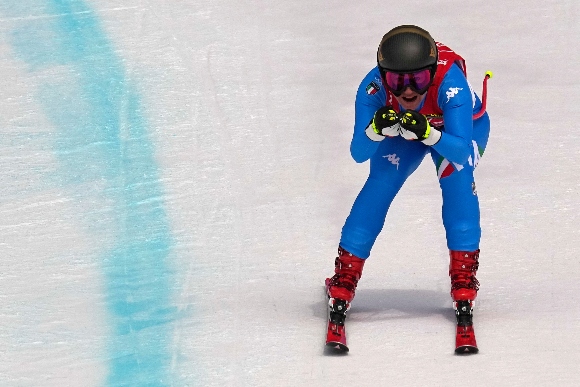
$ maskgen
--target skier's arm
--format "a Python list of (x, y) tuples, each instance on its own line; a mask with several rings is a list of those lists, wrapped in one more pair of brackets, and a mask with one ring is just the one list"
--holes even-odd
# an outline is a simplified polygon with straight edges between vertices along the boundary
[[(350, 147), (351, 155), (356, 162), (361, 163), (372, 157), (378, 148), (380, 141), (385, 138), (378, 134), (374, 133), (369, 129), (376, 111), (385, 105), (386, 97), (386, 93), (382, 84), (380, 74), (377, 68), (373, 68), (363, 80), (360, 85), (357, 92), (355, 104), (355, 123), (353, 136)], [(372, 89), (378, 86), (378, 90)]]
[[(465, 164), (471, 154), (470, 147), (472, 139), (474, 121), (472, 117), (474, 112), (479, 110), (481, 103), (475, 94), (471, 89), (463, 73), (458, 66), (453, 65), (445, 76), (443, 81), (439, 89), (438, 103), (443, 112), (444, 124), (444, 129), (440, 139), (433, 147), (437, 152), (450, 161), (461, 165)], [(486, 114), (479, 119), (485, 121), (489, 119)]]

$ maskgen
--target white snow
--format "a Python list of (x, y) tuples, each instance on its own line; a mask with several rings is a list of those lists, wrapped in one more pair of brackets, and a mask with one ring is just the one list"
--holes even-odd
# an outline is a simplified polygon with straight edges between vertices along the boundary
[[(580, 111), (579, 1), (479, 1), (347, 2), (335, 0), (245, 1), (80, 0), (63, 2), (32, 0), (0, 5), (0, 375), (1, 386), (451, 386), (578, 386), (580, 381), (576, 368), (580, 353), (579, 167), (580, 155), (576, 133)], [(384, 32), (399, 24), (418, 24), (466, 58), (470, 83), (479, 94), (485, 70), (493, 70), (487, 107), (492, 123), (491, 138), (476, 173), (482, 216), (480, 287), (474, 325), (481, 353), (467, 357), (453, 356), (454, 317), (448, 292), (447, 251), (440, 216), (441, 199), (435, 169), (428, 157), (397, 196), (367, 265), (348, 319), (349, 355), (332, 357), (324, 353), (325, 317), (324, 278), (331, 275), (341, 227), (368, 172), (368, 164), (356, 164), (349, 155), (356, 87), (375, 62), (376, 48)], [(118, 137), (97, 131), (112, 109), (118, 109)], [(143, 307), (137, 312), (116, 308), (118, 300)], [(123, 374), (123, 359), (135, 359), (133, 373)], [(89, 31), (75, 50), (69, 48), (78, 32)], [(137, 246), (119, 254), (119, 244)], [(70, 4), (68, 10), (56, 9), (55, 3)], [(106, 94), (106, 85), (117, 85), (113, 94)], [(135, 214), (135, 206), (149, 208)], [(123, 256), (122, 267), (113, 258)]]

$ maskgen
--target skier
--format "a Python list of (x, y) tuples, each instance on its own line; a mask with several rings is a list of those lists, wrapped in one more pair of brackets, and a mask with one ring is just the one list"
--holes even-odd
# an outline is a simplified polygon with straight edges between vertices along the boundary
[(333, 277), (326, 280), (327, 294), (329, 298), (329, 335), (326, 344), (337, 345), (348, 351), (344, 335), (344, 320), (351, 303), (366, 260), (378, 235), (382, 229), (389, 206), (405, 181), (419, 166), (429, 152), (436, 168), (443, 199), (442, 215), (450, 257), (451, 296), (455, 306), (458, 325), (456, 352), (477, 352), (472, 325), (472, 310), (479, 286), (476, 276), (478, 265), (481, 230), (479, 205), (473, 174), (488, 141), (490, 125), (487, 113), (481, 111), (482, 103), (467, 81), (464, 59), (442, 43), (437, 43), (425, 29), (412, 25), (403, 25), (390, 30), (381, 40), (377, 53), (377, 66), (368, 73), (361, 83), (356, 96), (354, 132), (350, 148), (352, 157), (358, 164), (370, 159), (370, 174), (354, 203), (343, 227)]

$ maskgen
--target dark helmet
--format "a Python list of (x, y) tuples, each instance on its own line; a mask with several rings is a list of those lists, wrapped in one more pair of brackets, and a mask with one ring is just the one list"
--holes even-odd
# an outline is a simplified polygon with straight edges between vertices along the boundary
[(377, 55), (378, 66), (384, 77), (384, 72), (388, 70), (395, 72), (410, 72), (430, 68), (433, 77), (436, 69), (438, 56), (436, 43), (429, 33), (425, 30), (417, 26), (411, 25), (402, 25), (394, 28), (384, 35), (378, 48)]

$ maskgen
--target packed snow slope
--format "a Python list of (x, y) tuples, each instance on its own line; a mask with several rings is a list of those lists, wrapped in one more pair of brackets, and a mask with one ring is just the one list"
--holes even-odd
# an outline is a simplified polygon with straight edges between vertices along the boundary
[[(578, 386), (580, 377), (575, 370), (580, 353), (579, 181), (580, 154), (576, 132), (580, 110), (579, 1), (532, 0), (522, 4), (506, 1), (379, 1), (297, 0), (288, 2), (195, 0), (7, 0), (0, 4), (0, 302), (0, 386), (447, 386), (466, 383), (472, 386)], [(488, 110), (492, 124), (490, 142), (475, 175), (482, 214), (480, 290), (474, 318), (480, 354), (467, 357), (454, 356), (454, 317), (448, 290), (448, 255), (441, 219), (441, 198), (434, 166), (428, 157), (403, 188), (392, 206), (384, 228), (367, 263), (348, 320), (350, 354), (336, 357), (324, 352), (326, 307), (322, 281), (331, 274), (342, 225), (368, 173), (368, 163), (356, 164), (349, 155), (356, 88), (375, 63), (377, 45), (385, 32), (399, 24), (418, 24), (466, 58), (469, 80), (478, 93), (486, 69), (495, 73), (489, 84)]]

